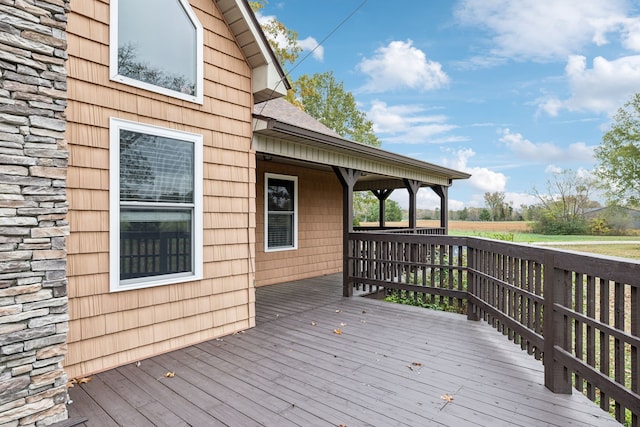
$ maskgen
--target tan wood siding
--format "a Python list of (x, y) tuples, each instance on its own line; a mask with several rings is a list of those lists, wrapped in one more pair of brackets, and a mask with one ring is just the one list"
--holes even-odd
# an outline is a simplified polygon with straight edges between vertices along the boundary
[[(199, 105), (109, 81), (109, 5), (107, 1), (81, 0), (72, 2), (69, 18), (69, 97), (67, 137), (70, 148), (68, 192), (70, 202), (68, 256), (70, 312), (69, 350), (65, 368), (71, 378), (139, 360), (152, 355), (237, 331), (254, 325), (254, 280), (253, 249), (255, 221), (248, 215), (255, 210), (255, 160), (250, 148), (252, 95), (251, 90), (251, 71), (215, 3), (210, 0), (191, 0), (192, 7), (204, 27), (204, 103)], [(204, 280), (117, 293), (109, 293), (109, 117), (123, 119), (201, 134), (204, 140), (204, 199), (203, 204)]]
[[(341, 271), (342, 267), (342, 188), (334, 173), (269, 162), (258, 162), (257, 172), (256, 199), (256, 285), (260, 286), (334, 273)], [(266, 172), (289, 175), (298, 177), (298, 249), (272, 252), (264, 252), (264, 176)]]

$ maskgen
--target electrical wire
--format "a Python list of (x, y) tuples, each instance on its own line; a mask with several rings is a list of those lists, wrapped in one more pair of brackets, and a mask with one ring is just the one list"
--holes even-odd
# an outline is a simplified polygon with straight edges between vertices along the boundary
[[(330, 38), (343, 26), (361, 9), (367, 4), (369, 0), (363, 0), (358, 6), (335, 26), (320, 42), (289, 70), (284, 73), (284, 77), (280, 79), (271, 92), (271, 96), (279, 86), (281, 83), (282, 85), (284, 79), (290, 76), (291, 72), (303, 63), (320, 47), (324, 45), (329, 38)], [(264, 109), (266, 105), (262, 105), (262, 109)]]

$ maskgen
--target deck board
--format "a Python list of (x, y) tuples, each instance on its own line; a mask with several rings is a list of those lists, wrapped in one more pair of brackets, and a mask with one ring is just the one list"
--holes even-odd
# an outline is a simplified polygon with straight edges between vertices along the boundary
[[(141, 425), (320, 426), (420, 426), (617, 426), (617, 422), (580, 394), (564, 395), (553, 394), (545, 388), (542, 365), (484, 322), (473, 322), (460, 315), (398, 305), (361, 297), (342, 298), (340, 274), (256, 289), (256, 327), (247, 331), (185, 348), (99, 374), (89, 383), (69, 389), (74, 402), (69, 407), (70, 417), (88, 417), (87, 426)], [(440, 397), (446, 394), (453, 396), (453, 401), (448, 403)], [(175, 372), (175, 378), (163, 377), (168, 371)]]

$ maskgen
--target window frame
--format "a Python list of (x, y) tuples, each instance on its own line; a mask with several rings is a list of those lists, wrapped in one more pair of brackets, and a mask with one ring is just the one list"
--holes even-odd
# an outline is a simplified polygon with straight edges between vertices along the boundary
[[(199, 280), (203, 279), (203, 139), (202, 135), (110, 117), (110, 122), (109, 219), (109, 253), (110, 257), (109, 264), (110, 270), (109, 275), (110, 291), (114, 292), (138, 289)], [(120, 280), (120, 243), (121, 239), (120, 224), (120, 206), (147, 208), (151, 209), (164, 207), (171, 209), (191, 207), (193, 213), (192, 224), (192, 268), (191, 272), (174, 273), (122, 280)], [(162, 137), (170, 138), (192, 143), (194, 148), (193, 203), (141, 202), (124, 201), (124, 206), (120, 199), (120, 130), (129, 131)]]
[[(296, 176), (287, 175), (272, 173), (265, 173), (264, 176), (264, 252), (271, 252), (298, 250), (298, 218), (299, 214), (298, 203), (298, 177)], [(269, 182), (270, 178), (291, 181), (294, 183), (294, 196), (293, 219), (293, 246), (287, 246), (269, 247), (269, 211), (268, 192)]]
[(118, 16), (119, 0), (111, 0), (110, 7), (110, 43), (109, 48), (110, 62), (109, 66), (110, 80), (120, 83), (168, 96), (174, 98), (180, 99), (203, 105), (204, 101), (203, 91), (204, 81), (203, 70), (204, 66), (203, 49), (204, 44), (203, 27), (187, 0), (177, 0), (196, 29), (196, 95), (191, 95), (152, 84), (118, 74), (118, 50), (119, 42), (118, 31), (119, 27)]

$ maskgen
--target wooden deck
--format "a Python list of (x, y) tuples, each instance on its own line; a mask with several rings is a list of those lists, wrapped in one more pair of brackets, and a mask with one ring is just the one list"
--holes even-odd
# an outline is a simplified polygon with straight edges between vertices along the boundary
[[(575, 390), (572, 395), (554, 394), (545, 388), (541, 364), (484, 322), (469, 321), (465, 316), (398, 305), (363, 297), (343, 298), (340, 274), (257, 289), (256, 308), (257, 327), (248, 331), (197, 345), (98, 374), (88, 383), (70, 389), (69, 417), (87, 417), (86, 426), (217, 426), (365, 426), (616, 426), (620, 424)], [(166, 372), (176, 372), (173, 378), (164, 377)]]

